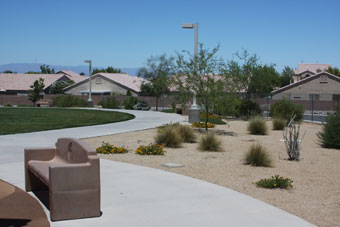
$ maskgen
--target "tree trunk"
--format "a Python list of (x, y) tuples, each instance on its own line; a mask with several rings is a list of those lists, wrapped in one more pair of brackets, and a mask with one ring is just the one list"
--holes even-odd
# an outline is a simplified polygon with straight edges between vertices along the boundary
[(156, 96), (156, 111), (158, 111), (158, 102), (159, 96)]

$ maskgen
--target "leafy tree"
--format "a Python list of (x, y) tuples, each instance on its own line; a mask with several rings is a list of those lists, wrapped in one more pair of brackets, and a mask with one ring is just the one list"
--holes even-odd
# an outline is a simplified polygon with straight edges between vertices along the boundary
[(24, 74), (41, 74), (41, 72), (27, 71), (29, 72), (25, 72)]
[(336, 76), (340, 77), (340, 72), (339, 68), (335, 67), (330, 67), (326, 70), (329, 74), (330, 73)]
[(32, 89), (28, 90), (29, 94), (29, 100), (33, 102), (34, 106), (36, 102), (37, 101), (43, 98), (43, 93), (45, 85), (44, 84), (44, 80), (43, 78), (39, 78), (39, 80), (34, 81), (33, 85), (30, 86), (30, 88)]
[(177, 54), (177, 65), (178, 71), (174, 77), (175, 85), (179, 93), (187, 97), (188, 91), (196, 93), (198, 102), (204, 110), (205, 114), (206, 131), (208, 130), (207, 125), (209, 119), (209, 115), (213, 110), (216, 104), (223, 96), (226, 92), (226, 84), (224, 78), (220, 74), (223, 64), (224, 64), (222, 60), (217, 58), (215, 54), (219, 51), (219, 46), (212, 49), (204, 49), (201, 43), (199, 49), (197, 56), (192, 55), (190, 52), (186, 51), (188, 58), (180, 54)]
[(63, 89), (75, 83), (73, 80), (67, 80), (65, 81), (57, 81), (52, 84), (50, 89), (50, 93), (53, 94), (64, 94), (64, 90)]
[(44, 64), (40, 66), (41, 72), (43, 74), (55, 74), (55, 70), (53, 68), (51, 69), (49, 65), (46, 65)]
[(235, 87), (240, 91), (243, 91), (246, 95), (246, 99), (250, 98), (252, 94), (267, 94), (271, 92), (274, 88), (280, 84), (280, 80), (279, 73), (275, 69), (274, 64), (268, 65), (263, 65), (259, 63), (259, 58), (255, 54), (251, 55), (244, 49), (241, 53), (237, 52), (236, 55), (241, 64), (238, 61), (232, 60), (227, 63), (225, 70), (226, 75), (230, 78), (229, 80), (233, 82)]
[(293, 69), (288, 66), (287, 67), (286, 65), (282, 71), (280, 78), (280, 87), (284, 87), (284, 86), (288, 85), (293, 82), (293, 76), (294, 72)]
[(83, 72), (82, 71), (79, 75), (85, 76), (85, 73)]
[(141, 91), (142, 95), (155, 96), (156, 98), (156, 112), (158, 109), (158, 103), (161, 96), (169, 91), (169, 87), (170, 79), (174, 72), (174, 57), (167, 57), (165, 53), (164, 55), (150, 57), (147, 61), (146, 67), (141, 68), (137, 73), (138, 77), (142, 77), (150, 81), (141, 85)]
[(105, 70), (104, 68), (102, 69), (94, 68), (92, 73), (94, 76), (94, 74), (102, 72), (103, 73), (125, 73), (123, 72), (119, 69), (111, 67), (113, 66), (108, 66)]
[(7, 70), (3, 71), (3, 73), (13, 74), (14, 72), (10, 70)]

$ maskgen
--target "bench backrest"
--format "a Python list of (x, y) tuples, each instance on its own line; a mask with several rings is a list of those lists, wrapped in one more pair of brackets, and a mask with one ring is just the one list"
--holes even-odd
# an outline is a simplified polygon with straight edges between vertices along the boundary
[(83, 163), (88, 162), (88, 155), (96, 155), (95, 151), (89, 146), (85, 143), (79, 140), (80, 139), (70, 138), (59, 138), (56, 144), (56, 155), (57, 157), (62, 159), (67, 162), (72, 163)]

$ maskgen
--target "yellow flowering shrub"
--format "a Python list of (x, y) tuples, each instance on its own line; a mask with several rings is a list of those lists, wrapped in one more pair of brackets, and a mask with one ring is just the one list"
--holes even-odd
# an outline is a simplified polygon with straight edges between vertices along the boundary
[[(193, 122), (192, 125), (192, 127), (199, 128), (206, 128), (205, 122)], [(207, 122), (207, 127), (210, 128), (214, 128), (215, 126), (214, 124), (208, 123)]]
[(140, 145), (137, 149), (135, 153), (141, 155), (165, 155), (163, 154), (167, 151), (163, 150), (163, 145), (149, 143), (151, 144), (144, 146), (145, 145)]
[[(219, 119), (222, 118), (218, 115), (213, 114), (209, 113), (208, 115), (209, 119)], [(207, 118), (206, 117), (206, 112), (201, 112), (200, 114), (200, 118), (203, 119)]]
[(122, 153), (127, 153), (128, 151), (128, 149), (127, 148), (115, 146), (108, 143), (102, 142), (102, 145), (100, 147), (96, 148), (96, 152), (98, 153), (105, 154)]
[(293, 187), (293, 182), (292, 180), (288, 178), (284, 178), (283, 176), (275, 175), (268, 179), (262, 179), (256, 182), (256, 185), (259, 187), (272, 189), (277, 188), (287, 189)]

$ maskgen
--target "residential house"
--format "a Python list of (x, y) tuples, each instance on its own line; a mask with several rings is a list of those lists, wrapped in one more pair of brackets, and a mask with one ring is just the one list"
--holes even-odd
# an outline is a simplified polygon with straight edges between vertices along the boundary
[[(137, 96), (140, 94), (141, 90), (140, 91), (141, 84), (147, 82), (145, 79), (120, 73), (97, 73), (91, 77), (91, 94), (103, 95), (108, 94), (115, 94), (126, 95), (129, 90), (133, 96)], [(66, 94), (81, 95), (87, 95), (89, 92), (89, 80), (87, 76), (86, 79), (70, 86), (64, 89)]]
[(315, 75), (322, 72), (326, 72), (326, 70), (332, 65), (328, 64), (309, 64), (301, 63), (303, 64), (299, 64), (297, 69), (294, 69), (294, 73), (293, 77), (294, 83), (304, 79), (311, 76)]

